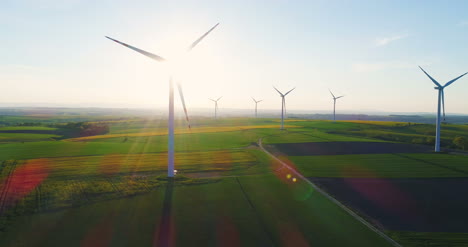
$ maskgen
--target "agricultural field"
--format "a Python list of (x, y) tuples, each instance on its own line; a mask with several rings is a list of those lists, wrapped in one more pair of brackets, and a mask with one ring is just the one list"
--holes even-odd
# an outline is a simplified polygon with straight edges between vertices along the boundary
[[(392, 246), (390, 242), (364, 224), (293, 173), (262, 150), (259, 145), (260, 139), (268, 150), (383, 232), (406, 246), (417, 246), (433, 239), (438, 243), (454, 240), (468, 242), (461, 233), (442, 233), (445, 229), (396, 228), (381, 217), (382, 207), (361, 203), (368, 199), (355, 188), (365, 187), (364, 183), (384, 181), (422, 179), (460, 179), (468, 176), (468, 156), (457, 154), (433, 154), (429, 145), (378, 138), (367, 133), (391, 132), (394, 136), (424, 135), (421, 125), (391, 122), (341, 122), (294, 120), (285, 121), (287, 130), (280, 130), (277, 119), (228, 118), (219, 120), (195, 118), (189, 130), (184, 121), (178, 120), (175, 137), (177, 177), (173, 180), (167, 178), (167, 138), (164, 120), (116, 116), (90, 117), (79, 115), (79, 119), (87, 119), (86, 123), (62, 121), (64, 116), (30, 126), (19, 126), (18, 119), (0, 129), (0, 246), (62, 246), (72, 242), (84, 246), (141, 246), (170, 244), (180, 246), (197, 244), (204, 246)], [(465, 125), (445, 130), (453, 136), (462, 135)], [(421, 186), (409, 194), (422, 202), (426, 195), (421, 193)], [(411, 183), (401, 182), (397, 185), (411, 192)], [(9, 139), (2, 140), (2, 135), (15, 134)], [(439, 232), (432, 235), (428, 229)], [(34, 140), (36, 135), (45, 136)], [(34, 119), (41, 116), (27, 116)]]
[[(420, 133), (434, 126), (420, 124), (387, 122), (348, 121), (334, 123), (340, 126), (335, 130), (331, 129), (325, 123), (303, 122), (303, 126), (315, 127), (316, 132), (321, 130), (331, 134), (342, 134), (348, 137), (357, 137), (369, 139), (358, 141), (317, 141), (307, 142), (295, 136), (296, 142), (284, 142), (270, 141), (269, 149), (283, 155), (281, 159), (292, 165), (306, 177), (363, 217), (384, 231), (405, 246), (463, 246), (468, 244), (466, 236), (468, 216), (465, 211), (468, 206), (468, 201), (460, 194), (468, 181), (468, 154), (450, 148), (461, 148), (451, 144), (446, 146), (447, 153), (432, 153), (433, 146), (426, 145), (400, 137), (420, 135), (427, 139), (431, 137)], [(443, 126), (441, 134), (451, 137), (460, 136), (464, 137), (466, 126)], [(394, 138), (386, 142), (374, 142), (385, 141), (389, 135), (377, 136), (367, 134), (383, 132), (390, 133)]]

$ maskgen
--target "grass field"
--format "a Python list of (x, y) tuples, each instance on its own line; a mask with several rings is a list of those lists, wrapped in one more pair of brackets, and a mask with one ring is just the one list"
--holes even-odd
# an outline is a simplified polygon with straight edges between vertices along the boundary
[(9, 126), (7, 127), (0, 127), (0, 132), (3, 131), (25, 131), (23, 130), (29, 131), (27, 130), (36, 131), (49, 131), (56, 130), (57, 128), (42, 126)]
[(468, 238), (468, 233), (461, 233), (439, 232), (436, 233), (432, 232), (406, 232), (396, 231), (394, 232), (388, 232), (388, 234), (396, 239), (404, 246), (427, 247), (425, 246), (444, 247), (456, 247), (467, 246)]
[[(388, 122), (366, 121), (339, 121), (339, 125), (349, 126), (349, 128), (340, 128), (326, 131), (329, 133), (351, 136), (360, 137), (390, 141), (412, 143), (417, 144), (434, 145), (435, 128), (434, 125), (426, 124), (404, 123)], [(459, 137), (468, 138), (468, 126), (464, 125), (442, 124), (441, 131), (441, 148), (455, 148), (462, 149), (453, 143), (454, 138)], [(355, 124), (352, 128), (350, 124)]]
[(468, 156), (464, 156), (445, 154), (365, 154), (363, 155), (348, 155), (306, 156), (292, 156), (288, 157), (297, 167), (304, 176), (313, 177), (374, 177), (381, 178), (444, 177), (468, 177)]
[[(208, 133), (212, 133), (227, 132), (247, 130), (256, 129), (267, 129), (278, 128), (274, 125), (248, 125), (244, 126), (230, 126), (208, 127), (199, 127), (188, 129), (190, 128), (179, 128), (175, 129), (175, 135), (185, 134)], [(116, 138), (127, 137), (139, 137), (158, 136), (167, 135), (167, 129), (159, 129), (155, 131), (147, 132), (145, 128), (141, 132), (133, 132), (127, 133), (111, 134), (90, 136), (82, 137), (67, 139), (69, 141), (86, 141), (100, 139)], [(294, 126), (288, 126), (291, 127), (296, 127)]]
[[(326, 125), (322, 125), (322, 129), (314, 128), (307, 127), (287, 129), (286, 131), (281, 131), (276, 133), (272, 133), (264, 137), (264, 143), (268, 144), (281, 143), (290, 143), (313, 142), (322, 142), (345, 141), (381, 141), (379, 140), (363, 137), (357, 137), (340, 135), (327, 133), (325, 129), (329, 129), (330, 122)], [(305, 123), (304, 121), (299, 123)]]
[[(403, 123), (345, 122), (287, 120), (287, 131), (280, 131), (277, 119), (251, 119), (239, 118), (214, 120), (208, 119), (195, 119), (192, 130), (188, 130), (183, 121), (178, 121), (179, 131), (175, 137), (177, 178), (173, 185), (165, 178), (167, 157), (167, 139), (164, 120), (124, 119), (113, 117), (98, 120), (97, 116), (89, 120), (110, 124), (109, 134), (50, 141), (45, 134), (34, 134), (29, 131), (56, 131), (48, 126), (4, 126), (3, 131), (17, 131), (13, 133), (0, 133), (0, 143), (4, 135), (14, 135), (7, 143), (0, 144), (0, 180), (0, 216), (0, 246), (42, 246), (65, 245), (70, 242), (85, 246), (92, 244), (118, 246), (145, 246), (162, 241), (162, 231), (170, 232), (166, 240), (179, 246), (198, 244), (202, 246), (226, 245), (276, 246), (387, 246), (387, 242), (302, 181), (294, 181), (276, 173), (281, 167), (257, 148), (256, 143), (262, 137), (265, 144), (320, 142), (382, 142), (386, 140), (367, 134), (385, 131), (400, 136), (411, 135), (425, 136), (420, 126)], [(367, 154), (362, 155), (293, 156), (281, 158), (294, 166), (306, 177), (371, 177), (394, 178), (431, 177), (466, 177), (468, 156), (441, 154)], [(454, 136), (462, 133), (465, 127), (450, 126)], [(391, 232), (397, 238), (412, 244), (401, 233)], [(21, 138), (31, 138), (23, 143)], [(53, 121), (62, 121), (65, 117)]]
[(0, 143), (3, 142), (27, 142), (40, 141), (49, 140), (53, 138), (58, 138), (59, 136), (58, 135), (48, 134), (42, 134), (22, 133), (0, 133)]
[[(238, 243), (243, 246), (260, 246), (264, 245), (299, 246), (307, 243), (355, 246), (388, 246), (380, 237), (342, 211), (322, 196), (304, 188), (299, 188), (302, 184), (286, 185), (272, 175), (235, 178), (225, 178), (214, 184), (175, 186), (170, 198), (171, 208), (170, 216), (173, 227), (173, 238), (169, 240), (178, 246), (198, 245), (203, 246), (227, 246)], [(19, 244), (30, 246), (56, 246), (68, 242), (84, 244), (88, 242), (116, 246), (145, 246), (153, 244), (157, 239), (166, 193), (165, 188), (161, 187), (147, 194), (130, 198), (101, 202), (64, 211), (23, 216), (9, 229), (8, 237), (2, 237), (0, 241), (1, 246), (12, 246)], [(340, 238), (333, 237), (340, 231)], [(23, 236), (29, 231), (28, 238)]]

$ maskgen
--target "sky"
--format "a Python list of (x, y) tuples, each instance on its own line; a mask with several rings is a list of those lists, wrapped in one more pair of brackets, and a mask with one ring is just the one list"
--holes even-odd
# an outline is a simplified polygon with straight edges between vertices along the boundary
[[(0, 9), (0, 106), (38, 106), (43, 105), (97, 107), (167, 107), (169, 68), (164, 65), (104, 38), (108, 36), (169, 59), (184, 55), (184, 61), (172, 75), (183, 87), (188, 108), (211, 108), (213, 103), (207, 98), (223, 97), (219, 102), (219, 108), (249, 109), (255, 107), (251, 97), (265, 100), (259, 104), (259, 110), (281, 108), (281, 99), (272, 86), (284, 91), (297, 87), (286, 99), (288, 111), (300, 110), (311, 112), (331, 110), (333, 102), (328, 90), (344, 97), (338, 101), (337, 109), (349, 112), (436, 112), (437, 94), (432, 83), (416, 66), (421, 66), (436, 79), (444, 83), (468, 71), (468, 1), (462, 1), (383, 1), (210, 1), (36, 0), (3, 0)], [(447, 113), (468, 113), (468, 76), (454, 83), (445, 90)], [(219, 26), (202, 41), (192, 52), (185, 54), (186, 47), (219, 21)], [(176, 108), (182, 105), (176, 91)]]

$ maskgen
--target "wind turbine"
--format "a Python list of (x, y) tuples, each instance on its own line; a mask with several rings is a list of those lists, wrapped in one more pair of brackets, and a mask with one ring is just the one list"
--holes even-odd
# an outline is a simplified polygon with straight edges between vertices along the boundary
[(296, 88), (294, 88), (290, 90), (284, 94), (280, 92), (277, 88), (273, 86), (274, 89), (279, 93), (281, 98), (282, 98), (282, 102), (281, 117), (281, 130), (284, 130), (284, 118), (286, 110), (285, 100), (285, 96), (289, 94), (289, 93), (295, 89)]
[(252, 98), (255, 103), (255, 116), (257, 119), (257, 104), (263, 101), (264, 100), (258, 100), (258, 101), (254, 98), (252, 96)]
[[(174, 177), (174, 91), (173, 87), (172, 74), (169, 78), (169, 101), (168, 132), (168, 177)], [(169, 61), (162, 57), (140, 49), (114, 39), (107, 36), (105, 37), (113, 41), (137, 52), (159, 62), (166, 62)], [(220, 24), (218, 23), (215, 25), (200, 37), (196, 40), (187, 48), (187, 52), (191, 51), (196, 45), (200, 42), (214, 29)], [(187, 121), (188, 121), (188, 116), (182, 90), (182, 88), (179, 83), (178, 86), (179, 92), (183, 106)]]
[(217, 118), (218, 102), (222, 97), (223, 96), (219, 97), (219, 98), (215, 100), (210, 98), (210, 100), (214, 102), (215, 103), (214, 116), (215, 120)]
[(330, 89), (329, 91), (331, 94), (333, 98), (334, 103), (333, 110), (333, 118), (334, 122), (336, 121), (336, 117), (335, 113), (336, 111), (336, 100), (340, 98), (344, 97), (344, 95), (336, 97), (334, 95), (331, 91)]
[(438, 103), (437, 107), (436, 126), (436, 133), (435, 148), (435, 152), (440, 152), (440, 131), (441, 125), (440, 127), (441, 121), (441, 105), (443, 110), (443, 117), (445, 122), (445, 112), (444, 93), (444, 89), (448, 86), (468, 73), (468, 72), (448, 82), (443, 86), (433, 78), (425, 71), (419, 66), (419, 67), (429, 78), (436, 86), (434, 89), (438, 90)]

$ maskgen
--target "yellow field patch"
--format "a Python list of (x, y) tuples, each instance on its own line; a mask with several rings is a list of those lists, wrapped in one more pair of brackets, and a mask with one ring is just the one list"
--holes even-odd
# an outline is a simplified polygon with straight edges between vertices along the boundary
[[(358, 120), (346, 120), (344, 121), (337, 121), (340, 122), (347, 122), (354, 123), (367, 124), (383, 126), (405, 126), (409, 124), (406, 122), (402, 122), (384, 121), (376, 121)], [(416, 123), (411, 123), (411, 125), (414, 125), (418, 123)]]
[[(149, 154), (111, 154), (100, 156), (85, 156), (69, 157), (47, 158), (48, 163), (47, 168), (53, 176), (61, 177), (65, 176), (71, 178), (79, 176), (100, 175), (116, 175), (121, 173), (125, 174), (160, 171), (165, 172), (167, 169), (167, 153), (151, 153)], [(250, 153), (243, 150), (227, 151), (193, 152), (183, 153), (177, 153), (175, 156), (175, 168), (188, 172), (193, 171), (203, 172), (204, 171), (227, 171), (233, 169), (235, 165), (252, 163), (256, 161), (256, 157)]]
[[(231, 126), (209, 127), (201, 127), (189, 129), (187, 128), (179, 128), (175, 130), (175, 134), (184, 134), (203, 133), (224, 132), (244, 130), (251, 129), (278, 128), (278, 125), (252, 125), (248, 126)], [(149, 132), (131, 133), (113, 134), (99, 135), (82, 137), (66, 139), (68, 141), (85, 141), (89, 140), (102, 139), (122, 137), (137, 137), (152, 136), (156, 136), (167, 135), (167, 129), (161, 129), (163, 130)], [(290, 128), (299, 127), (297, 126), (284, 126)]]
[(92, 121), (88, 121), (87, 123), (97, 124), (108, 123), (122, 123), (139, 122), (145, 122), (145, 120), (139, 119), (124, 119), (120, 120), (108, 120)]
[[(285, 119), (284, 122), (301, 122), (310, 121), (312, 120), (302, 119)], [(281, 122), (281, 120), (272, 120), (275, 122)]]

